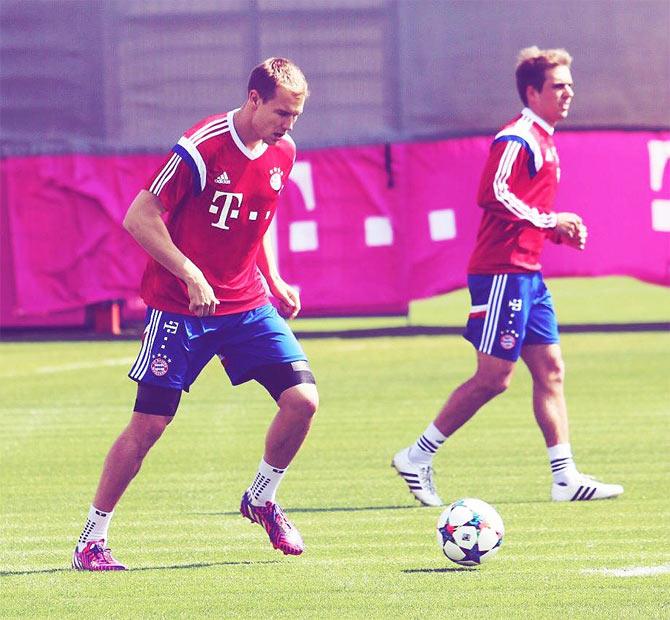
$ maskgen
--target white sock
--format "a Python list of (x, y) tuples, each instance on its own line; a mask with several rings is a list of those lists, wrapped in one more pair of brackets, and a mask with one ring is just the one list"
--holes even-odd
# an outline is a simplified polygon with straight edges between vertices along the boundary
[(251, 498), (251, 504), (259, 506), (264, 506), (267, 501), (274, 502), (277, 489), (285, 473), (287, 468), (282, 469), (271, 466), (263, 459), (261, 459), (258, 470), (253, 482), (247, 490)]
[(432, 422), (424, 432), (410, 448), (408, 454), (410, 461), (419, 464), (430, 464), (435, 454), (447, 438)]
[(577, 474), (576, 466), (574, 462), (570, 443), (561, 443), (547, 448), (554, 483), (566, 482)]
[(93, 540), (102, 540), (107, 541), (109, 525), (114, 511), (106, 512), (99, 510), (91, 504), (86, 523), (79, 538), (76, 550), (80, 551), (84, 548), (87, 542)]

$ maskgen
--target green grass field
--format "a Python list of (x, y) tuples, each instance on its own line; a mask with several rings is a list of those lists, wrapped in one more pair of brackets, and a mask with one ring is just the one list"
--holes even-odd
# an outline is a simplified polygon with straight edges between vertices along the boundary
[[(575, 455), (582, 470), (626, 487), (623, 497), (606, 502), (558, 504), (549, 501), (550, 476), (544, 446), (531, 414), (528, 373), (520, 367), (510, 390), (490, 404), (447, 443), (436, 459), (437, 483), (445, 500), (474, 495), (495, 505), (506, 523), (506, 536), (500, 554), (482, 567), (467, 570), (447, 561), (436, 544), (434, 526), (441, 509), (419, 507), (389, 465), (395, 451), (414, 440), (438, 410), (449, 391), (470, 374), (474, 358), (470, 346), (458, 336), (307, 340), (303, 342), (319, 382), (322, 404), (310, 437), (283, 482), (278, 497), (306, 539), (307, 551), (294, 559), (272, 550), (262, 529), (244, 520), (237, 511), (240, 497), (255, 472), (274, 405), (261, 388), (251, 384), (232, 389), (216, 364), (209, 364), (117, 508), (110, 534), (115, 555), (133, 570), (112, 574), (77, 573), (69, 569), (70, 552), (81, 530), (107, 448), (127, 421), (135, 385), (124, 376), (138, 349), (135, 342), (0, 343), (2, 388), (0, 411), (0, 618), (245, 618), (670, 618), (670, 333), (566, 334), (562, 339)], [(619, 576), (606, 570), (644, 567), (658, 572), (647, 576)], [(639, 287), (635, 304), (651, 290), (651, 298), (668, 289)], [(565, 312), (580, 316), (568, 300)]]
[[(599, 278), (554, 278), (547, 281), (556, 305), (560, 324), (648, 323), (670, 321), (670, 290), (665, 287), (643, 283), (629, 277), (612, 276)], [(422, 325), (453, 326), (462, 327), (470, 307), (469, 293), (465, 288), (448, 294), (413, 302), (410, 307), (408, 316), (317, 319), (297, 319), (293, 329), (302, 331), (341, 330), (387, 327), (398, 327)]]

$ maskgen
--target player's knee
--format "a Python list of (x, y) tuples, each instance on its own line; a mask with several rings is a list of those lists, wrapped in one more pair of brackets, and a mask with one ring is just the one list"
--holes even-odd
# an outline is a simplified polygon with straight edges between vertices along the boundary
[(170, 420), (165, 420), (164, 423), (154, 423), (144, 428), (144, 432), (141, 437), (141, 441), (143, 448), (147, 451), (155, 444), (162, 435)]
[(160, 437), (176, 413), (181, 396), (181, 390), (148, 384), (139, 383), (137, 389), (137, 395), (134, 407), (134, 412), (129, 429), (139, 448), (145, 454)]
[(490, 399), (502, 393), (508, 389), (511, 383), (515, 368), (515, 362), (498, 358), (484, 354), (478, 354), (478, 360), (477, 369), (473, 379), (476, 387), (479, 391), (482, 400)]
[(497, 379), (492, 380), (488, 383), (487, 387), (492, 397), (501, 394), (506, 391), (509, 387), (511, 383), (511, 378), (506, 377), (502, 377)]
[(479, 374), (477, 384), (486, 397), (492, 398), (504, 392), (510, 387), (512, 379), (512, 372), (497, 372), (495, 373), (487, 373), (483, 375)]
[(554, 385), (563, 383), (565, 378), (565, 365), (563, 359), (559, 357), (557, 358), (551, 358), (548, 362), (545, 371), (546, 382)]
[(310, 419), (316, 414), (319, 406), (319, 399), (318, 392), (314, 384), (300, 384), (286, 389), (280, 396), (278, 403), (281, 409), (288, 411), (301, 418)]
[[(288, 400), (311, 401), (312, 405), (318, 406), (318, 396), (316, 390), (316, 381), (307, 361), (302, 360), (294, 362), (273, 364), (255, 368), (250, 377), (263, 385), (278, 404), (282, 407), (281, 399)], [(310, 408), (303, 401), (301, 408)]]
[(170, 417), (148, 415), (136, 412), (133, 415), (125, 433), (127, 438), (131, 441), (134, 446), (134, 450), (140, 455), (145, 455), (149, 450), (159, 439), (172, 418)]
[(565, 377), (565, 364), (562, 359), (558, 359), (554, 365), (552, 372), (556, 379), (562, 382)]

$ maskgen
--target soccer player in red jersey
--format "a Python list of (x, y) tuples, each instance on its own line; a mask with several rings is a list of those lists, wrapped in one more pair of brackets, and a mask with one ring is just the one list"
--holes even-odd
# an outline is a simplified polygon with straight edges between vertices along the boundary
[(257, 472), (241, 499), (240, 514), (265, 528), (273, 547), (293, 556), (303, 553), (304, 545), (299, 533), (275, 501), (277, 487), (306, 436), (318, 406), (317, 387), (305, 355), (290, 328), (269, 301), (263, 277), (283, 316), (294, 318), (300, 310), (299, 293), (279, 276), (268, 229), (295, 160), (295, 145), (289, 134), (302, 111), (309, 91), (306, 79), (295, 63), (283, 58), (269, 58), (251, 71), (246, 102), (241, 108), (207, 118), (184, 133), (158, 170), (130, 206), (123, 225), (150, 256), (140, 288), (148, 307), (142, 346), (128, 376), (139, 384), (132, 418), (109, 451), (89, 515), (72, 557), (72, 567), (81, 570), (122, 570), (126, 567), (114, 559), (107, 545), (107, 534), (112, 512), (153, 444), (158, 440), (177, 411), (182, 391), (187, 391), (211, 357), (218, 356), (233, 386), (253, 379), (265, 387), (280, 408), (267, 432), (265, 450)]
[(556, 501), (594, 500), (619, 496), (624, 490), (620, 485), (604, 484), (580, 473), (575, 466), (570, 443), (564, 385), (564, 365), (559, 344), (558, 327), (551, 296), (543, 281), (539, 259), (545, 239), (580, 250), (585, 248), (587, 231), (581, 217), (574, 213), (553, 211), (553, 205), (560, 174), (558, 154), (552, 138), (556, 124), (567, 116), (574, 94), (570, 55), (563, 49), (542, 50), (532, 47), (521, 50), (516, 70), (517, 89), (525, 107), (520, 115), (502, 128), (493, 141), (478, 190), (478, 203), (483, 212), (476, 243), (468, 268), (468, 283), (472, 304), (464, 337), (476, 348), (477, 366), (474, 375), (454, 391), (438, 415), (413, 445), (397, 453), (392, 463), (416, 498), (425, 505), (442, 505), (433, 480), (432, 458), (444, 441), (464, 424), (484, 405), (508, 387), (520, 356), (533, 377), (533, 413), (546, 441), (553, 480), (550, 497)]

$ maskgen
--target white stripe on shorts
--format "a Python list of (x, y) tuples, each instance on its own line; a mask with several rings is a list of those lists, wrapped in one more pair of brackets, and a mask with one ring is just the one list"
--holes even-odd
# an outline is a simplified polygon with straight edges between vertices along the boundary
[(129, 374), (130, 378), (140, 381), (146, 373), (149, 366), (150, 359), (150, 355), (156, 336), (162, 315), (162, 311), (152, 309), (150, 318), (145, 331), (145, 336), (138, 356)]
[(491, 354), (495, 338), (500, 310), (504, 296), (507, 280), (507, 274), (499, 274), (493, 276), (490, 294), (487, 304), (489, 308), (484, 324), (482, 334), (482, 338), (479, 346), (479, 350), (487, 354)]

